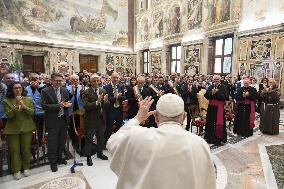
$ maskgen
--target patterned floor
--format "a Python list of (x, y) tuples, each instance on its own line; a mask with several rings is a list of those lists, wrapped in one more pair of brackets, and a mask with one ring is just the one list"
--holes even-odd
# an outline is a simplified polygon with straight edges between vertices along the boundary
[[(243, 140), (247, 138), (237, 135), (233, 133), (233, 125), (229, 130), (228, 123), (227, 124), (227, 143), (222, 143), (220, 146), (210, 145), (210, 149), (214, 151), (215, 150), (227, 144), (234, 144)], [(279, 128), (280, 130), (284, 130), (284, 109), (281, 109), (280, 112), (280, 121)], [(257, 114), (255, 123), (256, 127), (254, 129), (254, 133), (258, 131), (259, 130), (258, 125), (259, 127), (259, 114)]]

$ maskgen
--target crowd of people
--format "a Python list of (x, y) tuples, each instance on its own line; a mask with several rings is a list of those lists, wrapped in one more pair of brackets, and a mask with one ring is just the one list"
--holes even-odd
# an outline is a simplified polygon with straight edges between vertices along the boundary
[[(46, 130), (48, 134), (48, 158), (51, 170), (56, 173), (58, 164), (68, 164), (62, 156), (68, 133), (73, 145), (77, 149), (78, 140), (76, 134), (82, 120), (79, 111), (84, 113), (85, 144), (79, 153), (87, 158), (87, 166), (93, 166), (92, 155), (97, 152), (97, 157), (103, 160), (109, 159), (103, 152), (107, 142), (113, 134), (120, 130), (125, 120), (131, 120), (136, 117), (139, 112), (140, 104), (150, 97), (152, 99), (148, 111), (154, 111), (158, 109), (159, 99), (168, 94), (174, 94), (184, 101), (182, 106), (186, 116), (186, 121), (179, 123), (188, 131), (190, 131), (192, 119), (199, 118), (205, 122), (205, 129), (204, 138), (208, 144), (220, 145), (227, 142), (226, 113), (229, 112), (235, 114), (234, 133), (245, 137), (252, 136), (255, 125), (256, 112), (260, 113), (260, 131), (265, 134), (279, 134), (279, 120), (280, 114), (279, 109), (280, 91), (274, 79), (263, 78), (261, 81), (245, 76), (234, 78), (232, 76), (208, 75), (197, 74), (193, 76), (189, 76), (176, 74), (153, 76), (141, 74), (129, 77), (115, 72), (110, 76), (84, 71), (73, 75), (56, 73), (50, 75), (34, 73), (30, 73), (28, 77), (20, 78), (18, 82), (14, 73), (4, 73), (0, 87), (1, 96), (0, 103), (1, 124), (4, 132), (7, 136), (11, 160), (11, 170), (14, 175), (15, 179), (20, 179), (22, 169), (24, 176), (29, 176), (32, 134), (35, 129), (40, 147)], [(146, 128), (157, 128), (159, 124), (156, 115), (152, 114), (140, 120), (138, 124)], [(179, 115), (171, 116), (162, 107), (160, 114), (166, 117), (174, 117)]]

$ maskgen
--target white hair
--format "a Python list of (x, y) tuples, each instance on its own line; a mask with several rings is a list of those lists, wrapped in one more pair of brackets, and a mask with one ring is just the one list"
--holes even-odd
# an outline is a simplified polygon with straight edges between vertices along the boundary
[(90, 80), (93, 80), (95, 78), (99, 78), (100, 80), (100, 76), (96, 74), (93, 74), (90, 76)]
[(70, 76), (70, 79), (79, 79), (79, 76), (75, 74), (74, 74)]

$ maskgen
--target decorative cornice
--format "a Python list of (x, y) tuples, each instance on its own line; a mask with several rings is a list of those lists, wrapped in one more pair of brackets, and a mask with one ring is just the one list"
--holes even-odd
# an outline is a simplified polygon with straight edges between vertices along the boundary
[(281, 23), (281, 24), (265, 27), (253, 29), (252, 30), (242, 31), (238, 33), (238, 37), (241, 38), (247, 38), (255, 36), (259, 36), (264, 35), (278, 33), (283, 33), (284, 31), (284, 23)]
[(189, 41), (187, 42), (183, 42), (182, 45), (184, 47), (195, 45), (199, 45), (203, 44), (203, 39), (198, 39), (200, 40)]
[[(114, 50), (115, 49), (108, 48), (108, 46), (113, 48), (113, 47), (109, 45), (105, 45), (106, 48), (96, 48), (80, 46), (75, 46), (67, 44), (60, 44), (43, 42), (31, 41), (14, 39), (1, 38), (0, 36), (0, 42), (2, 42), (10, 44), (14, 44), (32, 46), (45, 47), (54, 48), (58, 48), (74, 50), (82, 50), (102, 52), (110, 52), (129, 53), (134, 53), (134, 51), (133, 50), (129, 48), (125, 48), (125, 50), (118, 49), (122, 47), (120, 47)], [(95, 43), (94, 45), (96, 45)]]
[(228, 25), (220, 25), (220, 27), (214, 29), (208, 30), (204, 33), (205, 35), (205, 37), (214, 37), (221, 36), (234, 33), (237, 32), (238, 25), (231, 23)]

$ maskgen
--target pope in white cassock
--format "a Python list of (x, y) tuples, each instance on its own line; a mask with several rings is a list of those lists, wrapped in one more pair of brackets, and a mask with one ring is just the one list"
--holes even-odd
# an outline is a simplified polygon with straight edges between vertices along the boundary
[[(182, 125), (186, 117), (184, 110), (184, 102), (180, 97), (174, 94), (166, 94), (161, 97), (157, 103), (156, 111), (148, 112), (153, 100), (148, 97), (140, 102), (140, 106), (137, 115), (122, 127), (118, 132), (111, 136), (111, 137), (106, 145), (112, 156), (110, 168), (117, 174), (118, 178), (117, 189), (216, 189), (216, 177), (209, 147), (205, 141), (200, 137), (185, 130)], [(159, 128), (146, 128), (138, 125), (144, 121), (153, 113)]]

